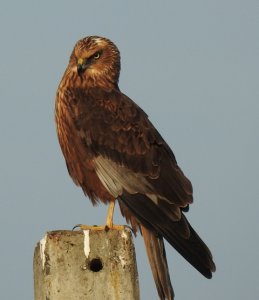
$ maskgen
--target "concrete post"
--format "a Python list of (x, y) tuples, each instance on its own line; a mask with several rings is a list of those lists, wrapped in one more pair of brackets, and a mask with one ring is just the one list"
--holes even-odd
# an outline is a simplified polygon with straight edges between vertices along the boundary
[(33, 266), (34, 272), (34, 290), (35, 300), (139, 300), (139, 293), (138, 278), (134, 247), (132, 240), (131, 232), (127, 229), (122, 230), (96, 231), (89, 230), (83, 231), (54, 231), (48, 232), (42, 240), (37, 245), (35, 249)]

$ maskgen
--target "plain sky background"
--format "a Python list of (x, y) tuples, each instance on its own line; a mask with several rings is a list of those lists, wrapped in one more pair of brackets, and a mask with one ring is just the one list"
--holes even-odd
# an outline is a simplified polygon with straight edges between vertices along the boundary
[[(32, 258), (36, 242), (49, 230), (70, 229), (77, 223), (103, 224), (107, 209), (102, 206), (93, 208), (89, 201), (70, 179), (57, 141), (54, 120), (54, 103), (56, 90), (75, 42), (84, 36), (93, 35), (106, 36), (115, 42), (121, 51), (122, 65), (120, 88), (146, 111), (152, 121), (173, 150), (180, 165), (193, 184), (195, 200), (187, 216), (193, 226), (212, 250), (217, 267), (217, 271), (212, 280), (207, 280), (188, 264), (177, 252), (167, 245), (167, 252), (172, 280), (177, 300), (193, 299), (256, 300), (259, 296), (259, 235), (258, 231), (259, 201), (259, 6), (258, 0), (172, 1), (6, 1), (0, 0), (0, 99), (1, 103), (0, 118), (0, 279), (1, 299), (33, 300)], [(142, 299), (158, 299), (142, 241), (139, 236), (135, 241)], [(124, 223), (117, 210), (116, 223)]]

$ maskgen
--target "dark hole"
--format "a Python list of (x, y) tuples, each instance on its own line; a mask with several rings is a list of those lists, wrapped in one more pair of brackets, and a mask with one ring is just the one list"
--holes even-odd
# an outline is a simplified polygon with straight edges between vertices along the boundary
[(89, 263), (89, 269), (94, 272), (100, 272), (98, 271), (102, 270), (103, 266), (102, 262), (100, 258), (94, 258), (96, 259), (92, 259)]

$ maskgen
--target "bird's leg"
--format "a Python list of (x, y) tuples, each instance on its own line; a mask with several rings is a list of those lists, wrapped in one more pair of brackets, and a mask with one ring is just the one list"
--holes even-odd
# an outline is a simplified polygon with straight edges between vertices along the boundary
[(112, 199), (112, 202), (111, 200), (109, 204), (108, 211), (106, 221), (106, 227), (111, 228), (113, 227), (113, 218), (115, 203), (115, 199)]
[(97, 226), (81, 225), (77, 225), (73, 228), (79, 227), (82, 230), (98, 230), (96, 231), (104, 230), (108, 231), (109, 230), (123, 230), (128, 226), (118, 225), (113, 224), (113, 218), (115, 203), (115, 199), (112, 199), (109, 204), (109, 206), (106, 220), (106, 224), (103, 226)]

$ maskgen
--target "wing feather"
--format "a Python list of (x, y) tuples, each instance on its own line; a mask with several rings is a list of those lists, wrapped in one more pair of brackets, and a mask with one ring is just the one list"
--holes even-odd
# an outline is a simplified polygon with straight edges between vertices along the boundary
[[(121, 177), (126, 177), (123, 173), (126, 169), (127, 178), (139, 180), (141, 184), (145, 183), (146, 190), (141, 189), (141, 193), (148, 193), (150, 189), (160, 198), (165, 199), (170, 203), (183, 207), (192, 202), (192, 187), (190, 182), (185, 176), (177, 164), (173, 153), (161, 136), (149, 120), (146, 114), (128, 97), (118, 91), (106, 91), (94, 88), (87, 91), (83, 91), (79, 89), (74, 91), (74, 96), (77, 100), (77, 111), (74, 112), (78, 134), (83, 142), (88, 146), (99, 162), (96, 164), (100, 171), (100, 156), (104, 159), (108, 160), (118, 166), (117, 171), (117, 181)], [(119, 167), (124, 167), (124, 169), (119, 169)], [(139, 183), (138, 188), (141, 188)]]

